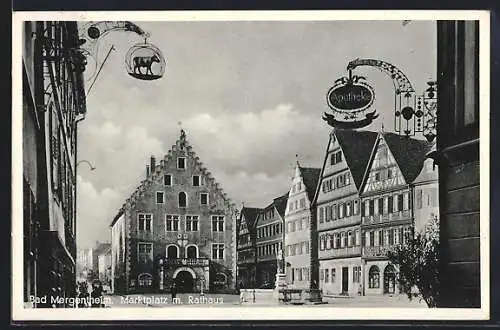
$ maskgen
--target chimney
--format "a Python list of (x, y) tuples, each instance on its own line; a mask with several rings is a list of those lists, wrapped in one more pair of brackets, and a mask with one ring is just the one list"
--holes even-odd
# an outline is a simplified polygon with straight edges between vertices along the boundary
[(150, 173), (150, 166), (148, 165), (146, 165), (146, 178), (149, 177)]
[(150, 169), (151, 173), (154, 173), (156, 169), (156, 160), (154, 156), (151, 156), (150, 163)]

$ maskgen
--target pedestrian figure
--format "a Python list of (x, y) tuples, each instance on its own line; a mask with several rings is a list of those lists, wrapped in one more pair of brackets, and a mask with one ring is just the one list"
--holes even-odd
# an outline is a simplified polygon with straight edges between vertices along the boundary
[(177, 290), (175, 282), (176, 281), (172, 282), (171, 288), (172, 302), (174, 302), (175, 297), (176, 299)]
[(78, 307), (81, 308), (88, 307), (87, 304), (87, 300), (89, 296), (87, 283), (85, 282), (81, 282), (79, 288), (79, 292), (78, 299), (79, 297)]
[(91, 307), (97, 308), (98, 307), (104, 307), (102, 303), (101, 302), (103, 301), (102, 284), (99, 282), (101, 281), (95, 281), (93, 284), (93, 289), (91, 293), (92, 300)]

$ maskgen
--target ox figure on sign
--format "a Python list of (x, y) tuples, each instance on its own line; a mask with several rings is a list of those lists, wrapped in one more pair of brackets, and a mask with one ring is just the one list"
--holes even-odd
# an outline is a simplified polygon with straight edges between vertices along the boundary
[(160, 63), (160, 61), (159, 57), (155, 54), (156, 55), (148, 56), (137, 56), (133, 58), (134, 67), (133, 69), (134, 73), (144, 74), (143, 73), (141, 69), (146, 67), (146, 71), (145, 74), (149, 74), (153, 75), (152, 69), (151, 68), (153, 63), (155, 62)]

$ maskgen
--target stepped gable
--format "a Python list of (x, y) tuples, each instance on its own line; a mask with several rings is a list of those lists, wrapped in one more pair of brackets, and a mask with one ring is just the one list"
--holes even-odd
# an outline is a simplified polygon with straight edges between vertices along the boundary
[(273, 203), (279, 214), (282, 218), (284, 218), (287, 205), (288, 198), (289, 192), (287, 192), (287, 193), (281, 196), (274, 199), (273, 202)]
[(433, 147), (433, 143), (425, 140), (420, 140), (399, 135), (394, 133), (387, 132), (382, 134), (389, 148), (405, 179), (406, 183), (412, 183), (417, 177), (421, 171), (427, 153), (431, 151)]
[(370, 131), (364, 131), (346, 130), (335, 128), (333, 132), (337, 138), (341, 147), (346, 162), (351, 172), (354, 181), (358, 190), (360, 189), (366, 169), (368, 165), (370, 158), (378, 133)]
[(302, 167), (298, 166), (301, 172), (303, 183), (305, 184), (307, 193), (309, 200), (309, 201), (313, 201), (317, 186), (320, 179), (321, 172), (321, 168), (312, 168)]
[[(159, 163), (155, 167), (150, 169), (150, 175), (144, 180), (142, 180), (138, 187), (133, 192), (129, 198), (127, 198), (125, 202), (119, 210), (118, 214), (123, 213), (125, 207), (133, 207), (138, 198), (142, 197), (145, 191), (147, 191), (155, 180), (159, 179), (160, 175), (163, 175), (163, 171), (166, 170), (166, 164), (173, 159), (173, 151), (182, 146), (186, 151), (188, 157), (191, 157), (195, 160), (196, 164), (200, 169), (208, 184), (214, 185), (215, 189), (221, 196), (227, 206), (235, 210), (236, 206), (228, 197), (226, 193), (223, 190), (220, 185), (200, 160), (200, 159), (193, 150), (186, 137), (185, 131), (182, 129), (179, 138)], [(117, 220), (113, 220), (114, 223)]]

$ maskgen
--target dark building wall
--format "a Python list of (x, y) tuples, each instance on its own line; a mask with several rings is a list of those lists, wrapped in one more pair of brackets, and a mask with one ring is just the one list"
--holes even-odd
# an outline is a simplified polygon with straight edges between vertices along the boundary
[[(82, 71), (72, 66), (79, 61), (73, 58), (74, 53), (67, 51), (67, 47), (75, 47), (78, 38), (76, 22), (25, 22), (23, 38), (23, 173), (25, 186), (24, 193), (24, 234), (27, 245), (25, 260), (25, 293), (34, 294), (38, 296), (53, 295), (61, 298), (73, 296), (75, 292), (76, 224), (75, 212), (76, 206), (75, 193), (76, 126), (75, 117), (85, 109), (85, 98), (83, 86)], [(55, 307), (50, 304), (41, 307)]]
[(480, 307), (480, 221), (479, 176), (480, 172), (479, 155), (478, 44), (479, 22), (449, 21), (438, 21), (438, 146), (436, 159), (439, 165), (440, 210), (441, 226), (440, 231), (442, 251), (441, 257), (442, 261), (441, 278), (442, 289), (439, 305), (443, 307)]

